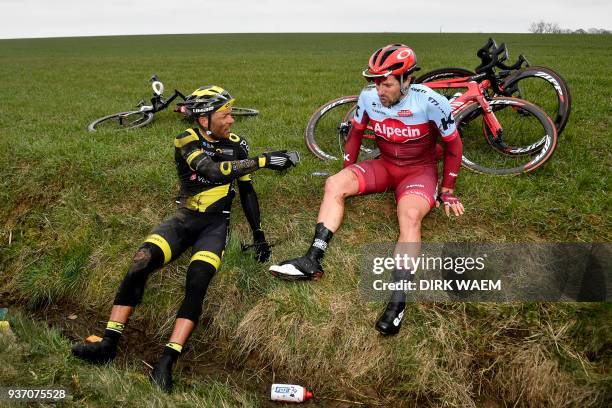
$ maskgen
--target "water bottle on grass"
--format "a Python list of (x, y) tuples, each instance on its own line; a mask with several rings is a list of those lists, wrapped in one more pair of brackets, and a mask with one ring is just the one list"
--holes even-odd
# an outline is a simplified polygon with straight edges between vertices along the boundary
[(307, 401), (313, 397), (313, 393), (304, 387), (298, 385), (288, 384), (272, 384), (271, 389), (271, 395), (270, 397), (272, 401), (286, 402), (290, 402), (299, 403)]

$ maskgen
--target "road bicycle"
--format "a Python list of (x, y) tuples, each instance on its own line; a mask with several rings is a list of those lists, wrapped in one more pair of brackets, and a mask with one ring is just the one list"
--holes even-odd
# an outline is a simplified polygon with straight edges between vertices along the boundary
[[(485, 45), (488, 54), (484, 55), (479, 51), (482, 62), (478, 74), (460, 77), (455, 74), (449, 78), (427, 82), (426, 85), (441, 93), (445, 93), (449, 90), (469, 89), (464, 93), (455, 92), (452, 98), (451, 104), (464, 145), (463, 165), (476, 172), (496, 174), (517, 174), (534, 170), (551, 157), (556, 145), (558, 133), (553, 123), (553, 132), (549, 127), (551, 121), (543, 110), (528, 101), (504, 96), (492, 96), (512, 70), (521, 66), (526, 60), (523, 56), (508, 70), (497, 74), (493, 68), (503, 66), (503, 61), (508, 58), (505, 44), (499, 47), (490, 39), (495, 50), (490, 51), (491, 46)], [(356, 95), (337, 98), (328, 102), (317, 109), (308, 122), (305, 133), (307, 147), (318, 157), (324, 160), (336, 160), (342, 152), (350, 127), (350, 120), (354, 114)], [(367, 128), (362, 141), (361, 151), (364, 159), (377, 157), (379, 152), (375, 145), (375, 134)], [(488, 143), (481, 143), (483, 134)]]
[[(124, 130), (138, 128), (145, 126), (152, 121), (155, 113), (165, 109), (178, 97), (183, 101), (187, 98), (181, 92), (175, 89), (173, 94), (168, 98), (164, 98), (163, 94), (164, 90), (164, 86), (157, 76), (153, 75), (149, 81), (153, 90), (153, 95), (150, 101), (150, 105), (146, 105), (143, 99), (137, 105), (138, 109), (116, 113), (96, 119), (88, 125), (88, 131), (111, 130)], [(232, 116), (255, 116), (259, 114), (258, 110), (250, 108), (232, 107)], [(177, 106), (173, 110), (185, 116), (184, 106)]]
[[(527, 100), (541, 107), (553, 119), (559, 135), (564, 129), (571, 113), (571, 95), (568, 85), (562, 76), (550, 68), (541, 66), (532, 66), (525, 56), (521, 54), (513, 65), (508, 66), (502, 62), (508, 58), (508, 51), (505, 43), (498, 46), (493, 38), (489, 38), (486, 44), (478, 50), (476, 55), (481, 59), (480, 65), (475, 68), (475, 72), (464, 68), (452, 67), (437, 69), (424, 74), (415, 79), (415, 83), (424, 83), (437, 80), (471, 76), (480, 73), (490, 73), (487, 77), (491, 82), (491, 87), (486, 91), (492, 96), (512, 96)], [(450, 98), (458, 90), (449, 88), (447, 89), (437, 89), (438, 92)], [(495, 75), (495, 67), (502, 70)]]

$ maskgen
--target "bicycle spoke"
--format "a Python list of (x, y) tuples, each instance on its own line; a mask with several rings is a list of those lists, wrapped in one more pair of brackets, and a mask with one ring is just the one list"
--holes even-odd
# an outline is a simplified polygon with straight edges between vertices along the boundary
[(553, 87), (545, 80), (539, 77), (532, 76), (524, 78), (517, 82), (513, 87), (513, 92), (512, 96), (527, 100), (537, 105), (545, 111), (551, 118), (555, 118), (559, 111), (560, 106), (557, 95)]

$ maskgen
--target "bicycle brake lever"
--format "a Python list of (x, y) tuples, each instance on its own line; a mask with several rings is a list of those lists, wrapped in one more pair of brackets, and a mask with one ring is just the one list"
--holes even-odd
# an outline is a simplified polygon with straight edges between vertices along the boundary
[(477, 52), (477, 57), (478, 57), (482, 59), (486, 57), (488, 55), (490, 56), (492, 51), (493, 51), (498, 48), (498, 46), (495, 40), (491, 37), (490, 37), (483, 47), (480, 48)]
[(524, 62), (526, 67), (532, 66), (531, 65), (529, 61), (528, 61), (526, 57), (521, 54), (520, 57), (523, 61)]

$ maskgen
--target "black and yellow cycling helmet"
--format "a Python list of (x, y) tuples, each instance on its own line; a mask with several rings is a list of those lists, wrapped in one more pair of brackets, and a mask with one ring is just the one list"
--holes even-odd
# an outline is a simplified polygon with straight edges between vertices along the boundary
[(189, 116), (196, 118), (200, 116), (209, 116), (214, 112), (228, 109), (233, 105), (234, 101), (229, 92), (218, 86), (211, 85), (201, 87), (196, 90), (187, 97), (184, 102), (179, 103), (178, 106), (183, 107), (182, 111)]

